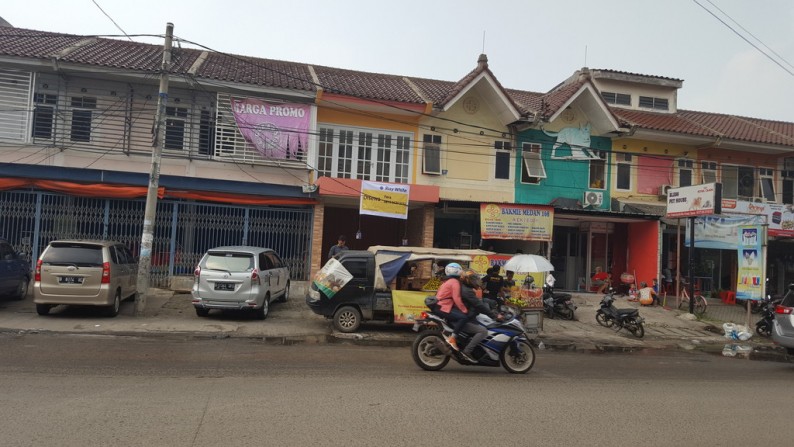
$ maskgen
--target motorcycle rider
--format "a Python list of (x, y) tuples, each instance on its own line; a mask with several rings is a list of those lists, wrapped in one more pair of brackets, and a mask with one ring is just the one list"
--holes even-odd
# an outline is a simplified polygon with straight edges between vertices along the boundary
[(459, 278), (463, 270), (459, 263), (448, 263), (444, 268), (444, 272), (447, 278), (439, 288), (436, 294), (438, 301), (438, 308), (437, 313), (446, 320), (453, 326), (453, 334), (445, 339), (454, 350), (458, 350), (456, 336), (460, 330), (466, 323), (468, 310), (461, 297), (461, 283)]
[(473, 350), (487, 335), (487, 329), (483, 326), (477, 323), (475, 319), (478, 314), (483, 314), (498, 321), (503, 319), (502, 314), (496, 314), (492, 312), (489, 306), (476, 296), (476, 289), (482, 288), (482, 282), (479, 275), (473, 269), (466, 269), (460, 274), (461, 291), (461, 295), (463, 302), (468, 310), (466, 319), (458, 330), (471, 334), (471, 339), (461, 353), (463, 358), (473, 363), (477, 362), (470, 356)]

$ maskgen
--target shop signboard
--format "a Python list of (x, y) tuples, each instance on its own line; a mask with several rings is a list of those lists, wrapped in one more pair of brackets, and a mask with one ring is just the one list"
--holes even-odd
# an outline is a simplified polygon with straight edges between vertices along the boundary
[(710, 183), (669, 189), (667, 197), (667, 218), (676, 218), (693, 217), (705, 215), (718, 214), (721, 212), (721, 183)]
[(737, 240), (738, 250), (738, 266), (736, 298), (744, 300), (759, 300), (763, 299), (764, 287), (764, 266), (765, 262), (764, 249), (764, 242), (766, 238), (764, 234), (764, 226), (760, 225), (746, 225), (739, 227)]
[(503, 204), (487, 204), (483, 203), (480, 210), (481, 222), (481, 234), (483, 239), (517, 240), (550, 242), (552, 238), (554, 215), (554, 209), (550, 206)]
[(313, 280), (319, 289), (330, 298), (331, 298), (352, 279), (352, 276), (338, 260), (331, 258), (315, 276)]
[(721, 201), (723, 214), (746, 214), (766, 216), (766, 222), (768, 226), (768, 236), (790, 238), (794, 237), (794, 206), (787, 204), (763, 203), (737, 200), (733, 199), (724, 199)]
[(361, 187), (360, 210), (360, 214), (364, 214), (392, 218), (407, 219), (408, 207), (410, 191), (410, 186), (402, 184), (383, 183), (367, 181), (362, 181)]
[[(701, 216), (694, 219), (695, 223), (695, 247), (699, 248), (733, 250), (737, 250), (741, 226), (746, 225), (759, 225), (764, 223), (762, 216), (742, 215), (733, 215), (729, 216), (724, 214), (719, 216)], [(685, 237), (685, 244), (687, 247), (691, 246), (690, 239), (690, 220), (687, 220), (687, 229)]]

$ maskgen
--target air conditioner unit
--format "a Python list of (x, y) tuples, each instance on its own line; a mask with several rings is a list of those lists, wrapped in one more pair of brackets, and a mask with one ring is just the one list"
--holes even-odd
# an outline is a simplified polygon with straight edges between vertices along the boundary
[(583, 199), (583, 206), (587, 207), (588, 206), (601, 206), (603, 202), (603, 192), (597, 191), (585, 191)]
[(668, 195), (668, 191), (672, 188), (672, 185), (664, 184), (659, 186), (658, 194), (665, 197)]

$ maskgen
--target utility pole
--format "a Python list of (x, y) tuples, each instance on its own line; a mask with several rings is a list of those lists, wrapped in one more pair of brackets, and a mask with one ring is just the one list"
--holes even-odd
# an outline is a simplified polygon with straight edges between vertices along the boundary
[(158, 195), (161, 157), (165, 134), (164, 120), (168, 98), (169, 72), (171, 60), (171, 54), (174, 24), (167, 22), (160, 79), (160, 83), (153, 139), (153, 146), (151, 168), (145, 210), (139, 257), (137, 283), (137, 293), (135, 301), (135, 316), (143, 316), (150, 283), (151, 260)]

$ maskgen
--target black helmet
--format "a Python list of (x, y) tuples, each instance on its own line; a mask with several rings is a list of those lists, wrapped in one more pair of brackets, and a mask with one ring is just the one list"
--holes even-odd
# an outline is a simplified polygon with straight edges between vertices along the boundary
[(473, 288), (481, 288), (482, 284), (480, 276), (478, 273), (471, 269), (465, 269), (460, 275), (460, 280), (463, 284)]

